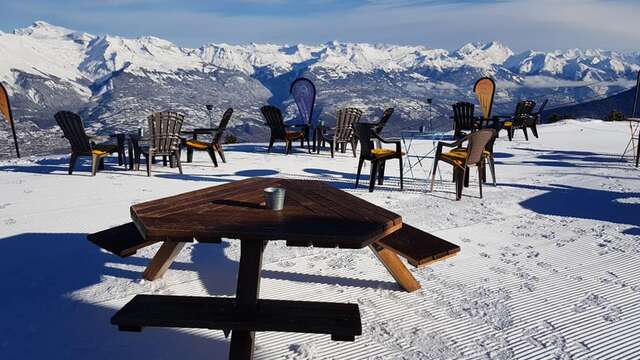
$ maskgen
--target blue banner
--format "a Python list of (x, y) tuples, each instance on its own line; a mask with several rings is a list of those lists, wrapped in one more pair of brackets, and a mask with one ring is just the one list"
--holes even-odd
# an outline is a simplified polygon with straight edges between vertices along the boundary
[(298, 78), (291, 84), (290, 91), (296, 103), (302, 119), (306, 125), (313, 125), (313, 121), (312, 117), (315, 103), (316, 91), (314, 84), (308, 78)]

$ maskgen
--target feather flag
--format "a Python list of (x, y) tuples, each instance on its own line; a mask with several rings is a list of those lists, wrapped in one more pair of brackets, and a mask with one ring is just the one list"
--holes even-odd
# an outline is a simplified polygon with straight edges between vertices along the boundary
[(0, 112), (5, 120), (8, 124), (9, 128), (11, 128), (15, 146), (17, 158), (21, 157), (20, 156), (18, 144), (15, 130), (14, 121), (9, 100), (8, 94), (4, 86), (0, 82)]
[(297, 78), (292, 84), (290, 88), (290, 92), (293, 96), (303, 120), (306, 124), (312, 125), (312, 117), (316, 94), (316, 90), (314, 84), (309, 79), (303, 78)]

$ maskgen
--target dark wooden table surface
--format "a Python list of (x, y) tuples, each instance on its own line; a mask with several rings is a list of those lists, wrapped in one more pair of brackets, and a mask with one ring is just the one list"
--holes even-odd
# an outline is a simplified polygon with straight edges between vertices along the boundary
[[(273, 178), (252, 178), (131, 206), (131, 216), (143, 236), (148, 240), (188, 242), (194, 238), (206, 241), (223, 237), (232, 239), (251, 240), (286, 240), (289, 246), (306, 246), (352, 248), (363, 248), (400, 228), (402, 224), (401, 216), (319, 181), (294, 180)], [(278, 212), (266, 209), (263, 204), (263, 189), (272, 186), (286, 188), (285, 208)]]
[[(185, 243), (196, 239), (201, 242), (218, 242), (222, 237), (241, 240), (241, 254), (238, 275), (236, 297), (231, 305), (218, 298), (202, 299), (195, 302), (181, 297), (177, 300), (137, 297), (112, 318), (112, 322), (124, 330), (147, 326), (165, 326), (222, 328), (227, 333), (231, 331), (230, 359), (252, 359), (254, 344), (254, 331), (259, 330), (329, 333), (334, 340), (351, 340), (362, 332), (357, 304), (309, 303), (279, 301), (279, 305), (264, 305), (264, 300), (259, 300), (259, 287), (263, 252), (269, 240), (285, 240), (289, 246), (337, 247), (351, 249), (375, 246), (375, 242), (403, 227), (400, 216), (322, 182), (273, 178), (252, 178), (131, 206), (131, 216), (142, 236), (147, 240), (163, 241), (163, 245), (147, 270), (145, 278), (156, 278), (152, 273), (163, 273)], [(285, 203), (283, 211), (272, 211), (264, 207), (263, 190), (268, 187), (281, 187), (286, 189)], [(408, 272), (396, 257), (391, 259), (380, 249), (373, 249), (396, 278), (403, 276), (402, 270)], [(207, 307), (220, 309), (218, 315), (207, 312), (208, 319), (190, 314), (188, 307), (194, 307), (191, 311), (199, 315)], [(241, 318), (234, 317), (233, 321), (223, 317), (225, 307)], [(297, 319), (285, 321), (293, 309), (304, 309), (296, 312)], [(265, 311), (276, 311), (276, 313), (265, 315)], [(155, 310), (158, 306), (163, 306), (163, 310)], [(181, 306), (182, 310), (169, 310)], [(404, 269), (394, 270), (398, 265)], [(257, 319), (268, 318), (267, 322)]]

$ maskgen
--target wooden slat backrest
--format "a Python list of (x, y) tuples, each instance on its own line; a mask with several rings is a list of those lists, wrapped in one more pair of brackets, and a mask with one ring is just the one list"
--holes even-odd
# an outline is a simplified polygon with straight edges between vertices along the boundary
[(338, 110), (337, 114), (335, 130), (335, 139), (338, 141), (350, 141), (354, 135), (353, 125), (359, 121), (362, 115), (362, 111), (356, 108), (349, 107), (342, 109)]
[(477, 164), (481, 159), (483, 155), (483, 152), (486, 148), (488, 144), (495, 136), (495, 129), (483, 129), (468, 135), (467, 140), (468, 138), (467, 155), (466, 164)]
[(232, 108), (228, 108), (223, 115), (223, 116), (217, 130), (214, 135), (213, 142), (214, 143), (219, 143), (226, 128), (233, 113), (233, 109)]
[(86, 133), (84, 127), (81, 117), (77, 114), (67, 111), (60, 111), (53, 116), (65, 135), (63, 136), (69, 140), (73, 153), (80, 154), (91, 155), (92, 150), (89, 138)]
[(394, 111), (394, 108), (390, 107), (392, 108), (387, 108), (384, 112), (380, 120), (376, 125), (375, 130), (377, 134), (380, 134), (388, 122)]
[(284, 123), (281, 111), (277, 107), (269, 105), (261, 107), (261, 111), (267, 123), (271, 130), (272, 136), (275, 139), (281, 139), (281, 140), (286, 138), (286, 132), (284, 127)]
[(150, 146), (154, 153), (159, 155), (164, 154), (169, 154), (177, 150), (180, 145), (180, 132), (184, 119), (184, 115), (174, 112), (165, 111), (152, 114), (148, 118), (151, 145)]
[(360, 157), (371, 160), (373, 157), (372, 150), (375, 148), (372, 139), (373, 135), (375, 131), (371, 125), (367, 124), (359, 123), (354, 123), (353, 127), (355, 134), (359, 141), (361, 146), (361, 153)]
[(476, 82), (474, 86), (474, 92), (475, 92), (481, 107), (482, 113), (484, 119), (488, 119), (491, 115), (495, 92), (495, 88), (496, 88), (494, 80), (488, 77), (483, 77)]
[(513, 120), (516, 124), (520, 124), (524, 121), (531, 118), (534, 109), (536, 104), (534, 101), (528, 100), (525, 100), (518, 102), (514, 116)]
[(475, 105), (471, 103), (465, 102), (459, 102), (452, 105), (454, 116), (454, 122), (456, 130), (472, 130), (474, 121), (475, 120), (474, 115)]

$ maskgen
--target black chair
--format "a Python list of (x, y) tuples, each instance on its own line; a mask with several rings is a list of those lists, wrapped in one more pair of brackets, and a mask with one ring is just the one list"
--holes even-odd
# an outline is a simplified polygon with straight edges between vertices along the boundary
[[(276, 140), (281, 140), (285, 142), (286, 146), (285, 153), (289, 155), (292, 145), (292, 141), (300, 139), (303, 143), (307, 135), (303, 130), (295, 131), (290, 131), (285, 127), (281, 111), (276, 107), (269, 105), (261, 107), (261, 111), (271, 131), (268, 152), (271, 152), (273, 145)], [(307, 138), (307, 147), (310, 152), (308, 139)]]
[(98, 170), (104, 168), (104, 157), (117, 152), (120, 164), (125, 155), (116, 144), (95, 144), (86, 133), (84, 127), (81, 117), (75, 113), (67, 111), (60, 111), (54, 115), (55, 120), (62, 130), (65, 138), (70, 142), (71, 148), (71, 153), (68, 174), (72, 174), (76, 161), (79, 156), (90, 156), (92, 159), (92, 176), (95, 176)]
[(187, 149), (187, 162), (191, 163), (193, 156), (193, 150), (203, 151), (207, 151), (215, 166), (217, 167), (218, 165), (215, 153), (217, 152), (220, 156), (223, 163), (226, 163), (224, 152), (222, 145), (222, 137), (233, 113), (233, 108), (228, 108), (223, 115), (219, 125), (211, 134), (212, 138), (211, 142), (208, 142), (197, 140), (197, 135), (194, 131), (194, 136), (192, 139), (186, 140), (185, 145)]
[(481, 122), (475, 117), (474, 113), (475, 109), (475, 105), (471, 103), (465, 102), (459, 102), (452, 105), (453, 110), (454, 132), (454, 137), (458, 139), (468, 135), (462, 131), (466, 131), (473, 132), (481, 128)]
[(511, 141), (513, 137), (515, 129), (522, 129), (526, 140), (528, 141), (528, 135), (527, 128), (530, 127), (534, 133), (537, 138), (537, 129), (533, 130), (536, 119), (533, 115), (533, 111), (535, 107), (536, 103), (530, 100), (519, 101), (514, 114), (512, 118), (504, 122), (503, 128), (507, 130), (509, 139)]
[(374, 129), (379, 136), (387, 124), (390, 118), (394, 112), (394, 108), (391, 107), (386, 109), (385, 110), (380, 120), (376, 123), (374, 123)]
[[(385, 162), (391, 159), (398, 159), (400, 168), (400, 188), (403, 189), (403, 154), (400, 141), (391, 141), (381, 138), (376, 132), (374, 128), (371, 124), (357, 123), (353, 125), (356, 135), (360, 143), (361, 148), (355, 186), (358, 187), (361, 171), (365, 160), (371, 161), (371, 168), (369, 188), (369, 193), (374, 191), (376, 177), (378, 180), (378, 184), (382, 185), (384, 180)], [(387, 144), (395, 144), (395, 150), (379, 148), (377, 150), (374, 146), (374, 140)]]

